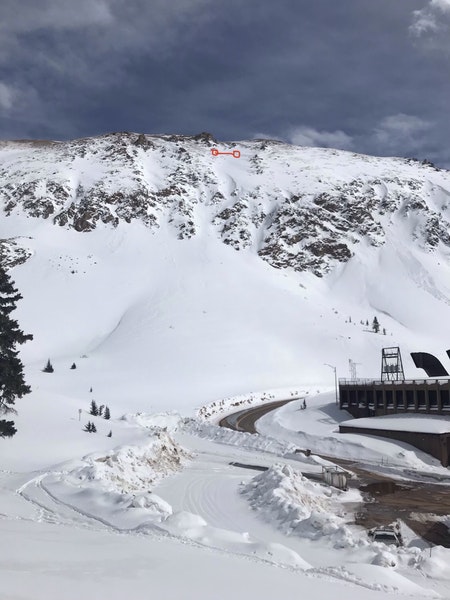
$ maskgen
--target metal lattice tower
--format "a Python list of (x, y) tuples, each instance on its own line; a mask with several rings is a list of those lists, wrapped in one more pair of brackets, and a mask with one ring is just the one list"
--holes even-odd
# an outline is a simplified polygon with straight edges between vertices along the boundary
[(356, 370), (357, 365), (359, 365), (362, 363), (357, 363), (355, 362), (351, 359), (349, 359), (349, 366), (350, 376), (352, 380), (356, 380), (357, 378), (357, 368)]
[(387, 348), (383, 348), (382, 351), (381, 376), (382, 381), (396, 380), (397, 381), (405, 379), (404, 371), (399, 347), (391, 347)]

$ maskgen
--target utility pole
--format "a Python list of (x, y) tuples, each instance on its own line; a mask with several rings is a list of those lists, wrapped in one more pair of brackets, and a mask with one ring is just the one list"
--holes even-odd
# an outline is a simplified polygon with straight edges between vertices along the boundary
[(337, 375), (337, 370), (336, 366), (331, 365), (327, 363), (324, 363), (325, 366), (329, 366), (334, 371), (335, 391), (335, 400), (337, 406), (338, 404), (338, 394)]

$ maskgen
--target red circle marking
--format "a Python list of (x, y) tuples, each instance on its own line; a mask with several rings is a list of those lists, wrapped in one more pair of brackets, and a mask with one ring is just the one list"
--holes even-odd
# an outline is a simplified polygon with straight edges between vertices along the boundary
[(211, 152), (213, 156), (217, 156), (219, 153), (219, 152), (216, 148), (212, 148), (211, 151)]
[(236, 158), (240, 158), (241, 153), (240, 152), (239, 150), (234, 150), (232, 153), (233, 157)]

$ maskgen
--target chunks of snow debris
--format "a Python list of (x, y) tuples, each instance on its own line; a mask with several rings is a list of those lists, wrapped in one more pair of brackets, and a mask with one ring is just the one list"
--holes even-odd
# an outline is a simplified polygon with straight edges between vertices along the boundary
[(418, 567), (424, 574), (433, 579), (448, 579), (448, 573), (450, 561), (450, 549), (440, 546), (432, 547), (431, 554), (428, 549), (424, 550), (418, 560)]
[(280, 529), (287, 534), (316, 539), (325, 536), (330, 537), (336, 547), (351, 547), (365, 542), (355, 540), (352, 532), (345, 524), (344, 516), (337, 499), (341, 492), (328, 488), (309, 480), (289, 466), (277, 464), (266, 471), (259, 474), (248, 483), (241, 486), (241, 492), (248, 500), (253, 509), (257, 510), (267, 521), (275, 521)]
[(191, 455), (177, 444), (173, 440), (165, 430), (154, 430), (145, 446), (122, 446), (106, 454), (97, 453), (86, 457), (72, 469), (67, 472), (48, 474), (41, 479), (40, 486), (53, 498), (57, 498), (60, 503), (75, 510), (80, 513), (121, 530), (127, 529), (142, 529), (162, 521), (172, 514), (172, 507), (163, 499), (152, 493), (151, 488), (164, 477), (179, 470)]
[(228, 445), (282, 455), (289, 453), (294, 453), (297, 447), (289, 442), (279, 441), (271, 437), (235, 431), (205, 422), (198, 419), (187, 418), (184, 421), (182, 429), (187, 432), (206, 439)]
[(190, 457), (189, 453), (176, 444), (167, 432), (161, 430), (153, 433), (146, 446), (123, 446), (107, 454), (96, 454), (85, 458), (85, 465), (73, 472), (72, 476), (83, 482), (95, 480), (102, 482), (103, 486), (113, 491), (124, 492), (140, 492), (148, 489), (165, 476), (180, 469), (184, 460)]

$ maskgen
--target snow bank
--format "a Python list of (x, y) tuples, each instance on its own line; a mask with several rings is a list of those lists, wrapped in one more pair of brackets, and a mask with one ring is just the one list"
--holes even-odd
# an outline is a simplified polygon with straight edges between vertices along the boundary
[(186, 418), (183, 423), (182, 427), (183, 431), (215, 442), (247, 449), (273, 453), (279, 455), (284, 455), (290, 453), (294, 453), (297, 447), (288, 442), (279, 441), (271, 437), (262, 435), (235, 431), (205, 422), (198, 419)]
[(309, 391), (300, 391), (300, 389), (285, 388), (255, 392), (228, 397), (215, 401), (203, 406), (198, 410), (197, 415), (199, 418), (207, 420), (223, 417), (224, 415), (248, 408), (264, 403), (286, 400), (294, 400), (309, 394)]
[(331, 537), (335, 547), (351, 547), (359, 544), (361, 540), (355, 541), (353, 534), (345, 524), (345, 514), (339, 503), (338, 499), (343, 493), (336, 489), (332, 489), (306, 479), (303, 475), (287, 465), (277, 464), (255, 477), (248, 483), (242, 485), (241, 492), (248, 500), (253, 509), (259, 511), (267, 521), (275, 521), (280, 529), (285, 533), (316, 539), (324, 536)]
[(163, 478), (179, 470), (191, 455), (172, 440), (169, 434), (163, 430), (154, 430), (147, 444), (140, 446), (126, 446), (120, 447), (106, 454), (97, 453), (86, 457), (73, 468), (65, 472), (44, 475), (39, 482), (40, 489), (44, 491), (49, 499), (53, 499), (83, 515), (90, 517), (117, 529), (134, 529), (161, 522), (173, 512), (170, 505), (151, 491), (152, 487)]
[(324, 569), (320, 572), (333, 574), (333, 576), (359, 585), (375, 591), (381, 591), (387, 593), (393, 593), (420, 598), (430, 597), (433, 598), (440, 598), (441, 596), (433, 590), (421, 586), (396, 571), (392, 568), (384, 568), (387, 565), (375, 564), (352, 563), (345, 568), (330, 570), (332, 569)]
[(241, 492), (247, 499), (252, 507), (264, 520), (274, 524), (286, 535), (313, 540), (326, 552), (325, 545), (341, 552), (346, 558), (346, 566), (334, 567), (316, 567), (312, 572), (319, 574), (325, 574), (354, 583), (373, 590), (411, 594), (423, 593), (421, 597), (438, 595), (433, 591), (424, 589), (401, 574), (421, 571), (430, 577), (448, 578), (448, 561), (450, 557), (450, 549), (433, 548), (433, 557), (428, 556), (428, 550), (422, 551), (416, 547), (399, 547), (369, 540), (365, 531), (353, 525), (348, 525), (349, 515), (344, 511), (348, 510), (344, 503), (356, 501), (356, 497), (350, 494), (312, 482), (288, 465), (277, 464), (241, 486)]
[(107, 454), (95, 454), (85, 459), (86, 465), (71, 473), (71, 477), (82, 483), (95, 480), (101, 482), (106, 489), (113, 491), (131, 493), (146, 490), (164, 477), (180, 469), (184, 460), (190, 457), (189, 453), (176, 444), (167, 432), (160, 430), (152, 433), (150, 441), (144, 446), (127, 446), (121, 447)]
[(423, 551), (418, 560), (418, 567), (427, 577), (434, 579), (445, 579), (450, 580), (449, 566), (450, 562), (450, 549), (440, 546), (432, 547), (431, 553), (429, 549)]
[(306, 562), (294, 551), (281, 544), (275, 543), (264, 543), (253, 541), (247, 532), (241, 533), (210, 526), (201, 516), (184, 511), (180, 511), (167, 518), (163, 524), (163, 528), (176, 536), (189, 539), (210, 547), (234, 553), (247, 555), (281, 565), (304, 569), (308, 569), (312, 566)]
[(148, 413), (141, 412), (130, 414), (126, 414), (121, 417), (121, 421), (125, 421), (129, 424), (156, 431), (163, 430), (173, 433), (179, 429), (183, 425), (184, 419), (177, 411), (167, 411), (166, 412)]
[[(182, 417), (179, 413), (171, 411), (153, 414), (140, 413), (123, 415), (122, 420), (130, 424), (135, 425), (154, 431), (165, 431), (171, 434), (182, 432), (215, 442), (231, 446), (281, 455), (294, 453), (297, 447), (288, 442), (279, 441), (269, 436), (235, 431), (210, 423), (200, 418)], [(317, 462), (313, 456), (308, 458), (301, 454), (297, 454), (295, 459), (314, 464)]]

